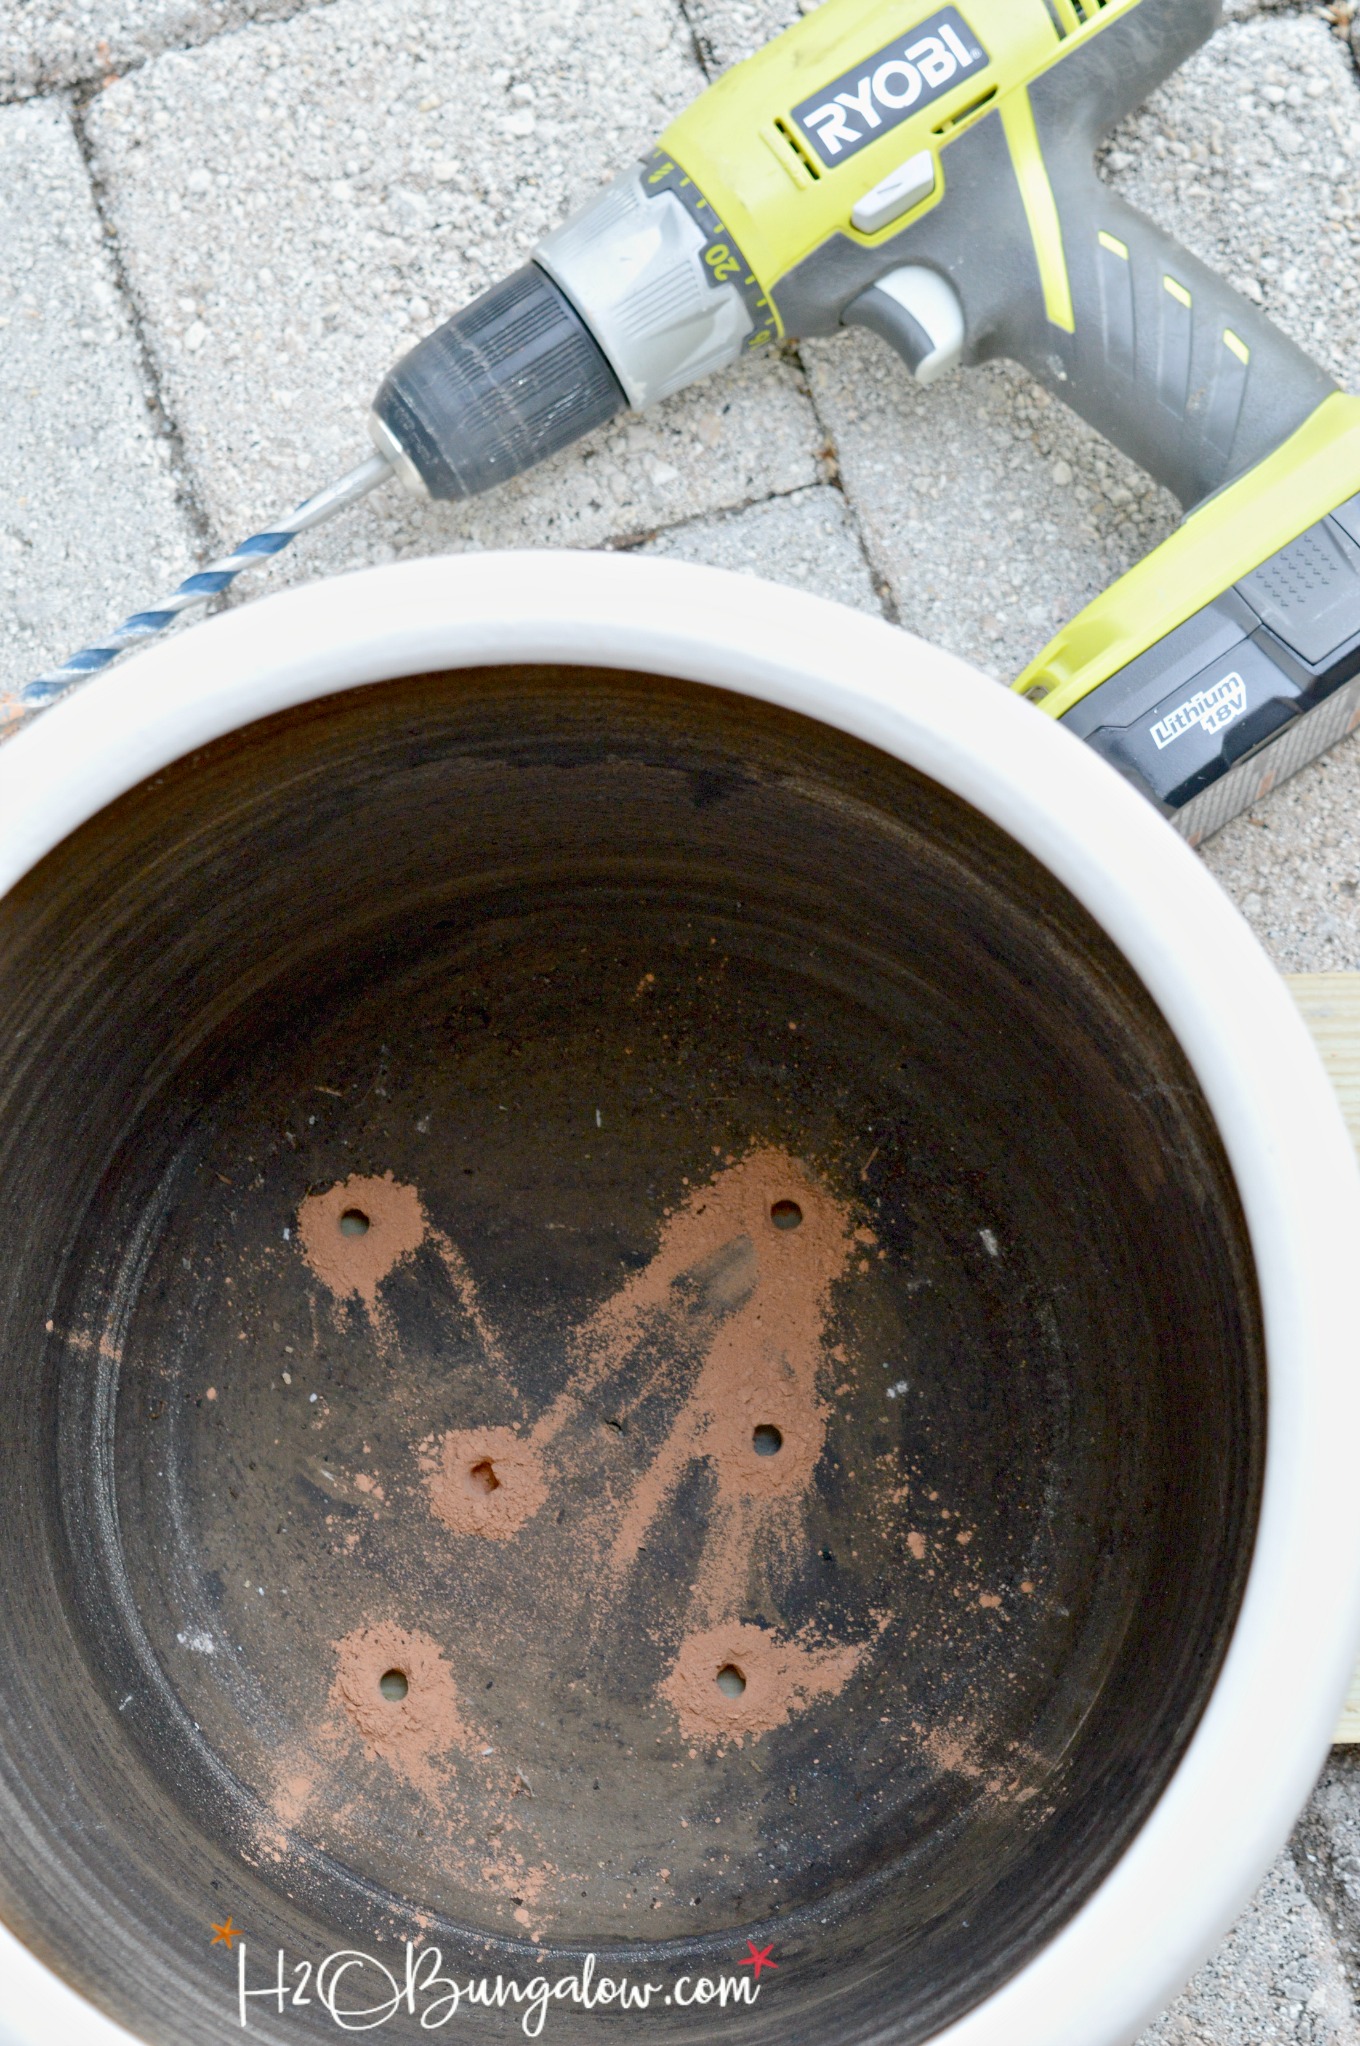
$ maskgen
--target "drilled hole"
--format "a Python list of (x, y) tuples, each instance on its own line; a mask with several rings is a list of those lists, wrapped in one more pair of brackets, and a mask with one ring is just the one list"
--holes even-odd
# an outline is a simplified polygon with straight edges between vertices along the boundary
[(406, 1698), (409, 1688), (407, 1676), (400, 1669), (392, 1668), (383, 1673), (379, 1680), (379, 1688), (383, 1698), (391, 1702), (400, 1702)]
[(754, 1427), (752, 1440), (754, 1450), (757, 1455), (767, 1457), (777, 1454), (782, 1447), (783, 1438), (780, 1430), (772, 1424), (761, 1424)]
[(718, 1670), (716, 1681), (719, 1689), (726, 1697), (733, 1698), (741, 1697), (746, 1688), (746, 1678), (737, 1665), (728, 1663)]
[(489, 1494), (500, 1488), (500, 1481), (494, 1469), (493, 1462), (489, 1458), (483, 1459), (471, 1466), (469, 1473), (470, 1480), (477, 1489)]
[(774, 1203), (770, 1210), (770, 1220), (776, 1228), (782, 1230), (789, 1230), (797, 1228), (803, 1220), (802, 1209), (796, 1201), (783, 1199)]
[(370, 1227), (369, 1217), (361, 1209), (349, 1208), (340, 1215), (339, 1226), (341, 1233), (350, 1236), (359, 1236), (367, 1233)]

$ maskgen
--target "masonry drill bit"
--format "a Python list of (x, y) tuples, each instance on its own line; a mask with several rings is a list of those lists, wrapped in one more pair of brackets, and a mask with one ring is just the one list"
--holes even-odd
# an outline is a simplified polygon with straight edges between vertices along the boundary
[(132, 614), (104, 639), (77, 652), (57, 668), (38, 677), (19, 690), (13, 700), (20, 718), (49, 704), (77, 682), (105, 669), (126, 651), (144, 645), (194, 606), (205, 604), (229, 588), (239, 574), (274, 557), (302, 533), (326, 521), (393, 476), (394, 470), (385, 456), (375, 453), (340, 479), (305, 500), (290, 513), (243, 541), (235, 550), (187, 578), (160, 605)]

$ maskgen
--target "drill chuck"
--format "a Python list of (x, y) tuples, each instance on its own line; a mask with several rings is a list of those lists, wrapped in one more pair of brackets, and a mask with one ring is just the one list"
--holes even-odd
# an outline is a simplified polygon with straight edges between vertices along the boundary
[(411, 488), (440, 499), (464, 498), (505, 481), (605, 422), (625, 405), (640, 409), (776, 338), (773, 313), (733, 237), (693, 180), (659, 150), (641, 164), (624, 171), (536, 247), (533, 261), (475, 301), (401, 359), (381, 387), (369, 423), (374, 442)]
[(481, 295), (396, 362), (377, 393), (369, 420), (372, 440), (412, 490), (436, 499), (457, 500), (485, 491), (516, 476), (611, 419), (626, 403), (624, 391), (589, 328), (545, 270), (531, 261)]

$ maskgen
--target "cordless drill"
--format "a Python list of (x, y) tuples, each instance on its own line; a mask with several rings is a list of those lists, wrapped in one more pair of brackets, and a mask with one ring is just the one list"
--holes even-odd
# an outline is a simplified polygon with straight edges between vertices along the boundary
[(1062, 630), (1014, 686), (1091, 743), (1197, 841), (1360, 721), (1360, 407), (1261, 313), (1096, 177), (1099, 140), (1211, 34), (1221, 0), (968, 0), (937, 8), (915, 0), (829, 0), (719, 81), (664, 132), (655, 150), (536, 246), (531, 260), (412, 349), (383, 381), (369, 422), (375, 443), (411, 488), (438, 499), (464, 498), (518, 474), (629, 406), (639, 408), (778, 340), (864, 326), (894, 348), (918, 383), (999, 356), (1016, 360), (1177, 496), (1190, 514), (1175, 534)]

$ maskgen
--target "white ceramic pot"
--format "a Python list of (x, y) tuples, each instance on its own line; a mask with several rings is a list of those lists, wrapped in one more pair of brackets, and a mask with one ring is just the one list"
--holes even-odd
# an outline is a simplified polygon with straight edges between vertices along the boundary
[[(952, 792), (1025, 848), (1098, 923), (1153, 999), (1199, 1080), (1230, 1163), (1255, 1258), (1268, 1367), (1268, 1432), (1258, 1527), (1240, 1611), (1206, 1708), (1156, 1805), (1098, 1885), (1048, 1942), (937, 2036), (940, 2046), (1118, 2046), (1134, 2037), (1212, 1949), (1276, 1855), (1317, 1773), (1337, 1718), (1360, 1632), (1360, 1527), (1354, 1513), (1360, 1410), (1353, 1300), (1360, 1181), (1333, 1094), (1284, 986), (1236, 912), (1186, 845), (1086, 747), (965, 664), (881, 623), (812, 597), (717, 571), (623, 556), (544, 553), (424, 560), (343, 577), (238, 608), (88, 683), (0, 750), (0, 890), (8, 891), (87, 820), (167, 765), (253, 721), (354, 688), (427, 671), (537, 661), (630, 669), (709, 685), (802, 714), (902, 761)], [(9, 2046), (109, 2046), (129, 2036), (75, 1993), (11, 1932), (0, 1932), (0, 2038)]]

